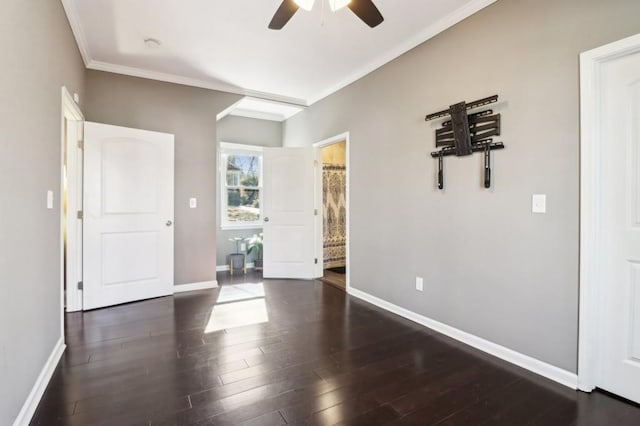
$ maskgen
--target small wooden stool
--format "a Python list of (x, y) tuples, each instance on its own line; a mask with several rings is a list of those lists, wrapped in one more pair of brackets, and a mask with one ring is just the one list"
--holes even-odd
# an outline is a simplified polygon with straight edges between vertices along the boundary
[(241, 258), (242, 260), (242, 268), (243, 274), (246, 274), (246, 255), (243, 253), (235, 253), (237, 254), (233, 254), (229, 255), (229, 267), (230, 275), (234, 275), (234, 262), (234, 257), (237, 258)]

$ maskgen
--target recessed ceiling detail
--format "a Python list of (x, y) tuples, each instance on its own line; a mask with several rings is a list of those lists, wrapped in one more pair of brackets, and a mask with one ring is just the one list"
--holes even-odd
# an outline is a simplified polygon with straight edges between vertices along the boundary
[[(268, 30), (267, 25), (283, 0), (191, 0), (187, 2), (183, 0), (61, 0), (63, 4), (84, 61), (87, 68), (230, 92), (302, 105), (310, 105), (353, 82), (495, 1), (487, 0), (374, 0), (385, 21), (373, 29), (363, 24), (347, 6), (334, 12), (321, 1), (316, 1), (311, 12), (299, 13), (280, 31)], [(142, 42), (149, 39), (162, 41), (155, 49)]]
[(257, 98), (245, 97), (217, 115), (218, 121), (228, 115), (282, 122), (286, 120), (298, 113), (302, 111), (304, 107), (296, 105)]

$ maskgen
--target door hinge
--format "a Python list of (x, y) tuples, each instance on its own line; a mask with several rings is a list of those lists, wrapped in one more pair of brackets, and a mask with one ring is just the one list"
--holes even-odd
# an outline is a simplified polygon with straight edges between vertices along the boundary
[(318, 209), (314, 209), (314, 216), (318, 216)]
[(318, 264), (318, 258), (315, 258), (314, 260), (314, 264)]
[(77, 284), (77, 289), (79, 290), (83, 290), (83, 281), (79, 281)]
[(83, 212), (84, 211), (81, 210), (77, 211), (77, 219), (78, 219), (82, 220), (83, 218)]
[(84, 141), (82, 140), (78, 140), (77, 144), (78, 148), (79, 149), (83, 150), (84, 148)]

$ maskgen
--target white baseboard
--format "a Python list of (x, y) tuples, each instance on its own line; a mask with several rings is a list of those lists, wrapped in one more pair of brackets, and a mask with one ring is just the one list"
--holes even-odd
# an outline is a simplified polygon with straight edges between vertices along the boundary
[(216, 288), (219, 286), (216, 280), (211, 280), (213, 281), (208, 281), (192, 283), (185, 284), (175, 285), (173, 289), (174, 294), (178, 293)]
[[(220, 265), (216, 266), (216, 271), (219, 272), (229, 271), (229, 265)], [(253, 269), (254, 267), (254, 263), (247, 263), (247, 269)]]
[(523, 354), (442, 323), (393, 304), (352, 287), (347, 290), (349, 294), (386, 310), (422, 325), (489, 354), (535, 373), (573, 389), (578, 389), (578, 378), (576, 374)]
[(56, 343), (49, 357), (36, 380), (34, 385), (13, 424), (13, 426), (28, 426), (34, 414), (59, 361), (66, 347), (63, 338), (61, 337)]

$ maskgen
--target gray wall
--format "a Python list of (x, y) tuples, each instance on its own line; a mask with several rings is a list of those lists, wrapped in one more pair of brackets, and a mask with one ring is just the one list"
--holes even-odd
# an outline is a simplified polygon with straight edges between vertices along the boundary
[[(640, 32), (640, 3), (636, 0), (543, 0), (501, 0), (341, 91), (321, 101), (284, 123), (284, 146), (306, 145), (346, 131), (351, 131), (351, 285), (390, 302), (573, 372), (577, 371), (579, 192), (579, 52)], [(494, 188), (488, 191), (481, 187), (482, 156), (445, 159), (445, 193), (435, 189), (436, 162), (428, 156), (434, 148), (434, 124), (424, 122), (424, 115), (459, 101), (476, 99), (499, 93), (501, 102), (494, 108), (503, 114), (503, 138), (507, 148), (494, 154)], [(547, 193), (547, 215), (531, 214), (531, 194)], [(415, 292), (415, 276), (425, 277), (425, 293)]]
[[(87, 71), (87, 101), (84, 110), (87, 120), (109, 124), (171, 133), (175, 135), (175, 284), (181, 284), (213, 280), (217, 277), (215, 271), (216, 249), (216, 115), (240, 99), (240, 95), (226, 93), (95, 71)], [(198, 198), (198, 208), (190, 209), (188, 205), (190, 196)]]
[[(0, 69), (0, 255), (0, 285), (2, 289), (0, 300), (0, 425), (12, 424), (61, 334), (60, 279), (60, 216), (61, 136), (61, 86), (66, 85), (70, 91), (84, 95), (84, 68), (60, 1), (3, 0), (0, 4), (0, 50), (3, 60)], [(46, 203), (46, 190), (54, 190), (55, 209), (47, 210)]]
[[(280, 122), (242, 117), (234, 116), (229, 115), (218, 121), (217, 131), (218, 141), (224, 142), (271, 147), (278, 147), (282, 146), (282, 123)], [(227, 265), (227, 255), (235, 251), (235, 244), (229, 241), (229, 238), (236, 237), (249, 237), (255, 234), (262, 232), (262, 229), (245, 229), (223, 230), (220, 227), (220, 214), (217, 214), (218, 237), (217, 240), (217, 265)], [(254, 255), (251, 254), (249, 261), (253, 260)], [(217, 202), (220, 203), (220, 196), (218, 195)], [(221, 191), (217, 191), (219, 195)]]
[(269, 147), (282, 147), (283, 126), (282, 122), (235, 116), (228, 115), (217, 122), (217, 135), (218, 141), (241, 144), (254, 145)]

